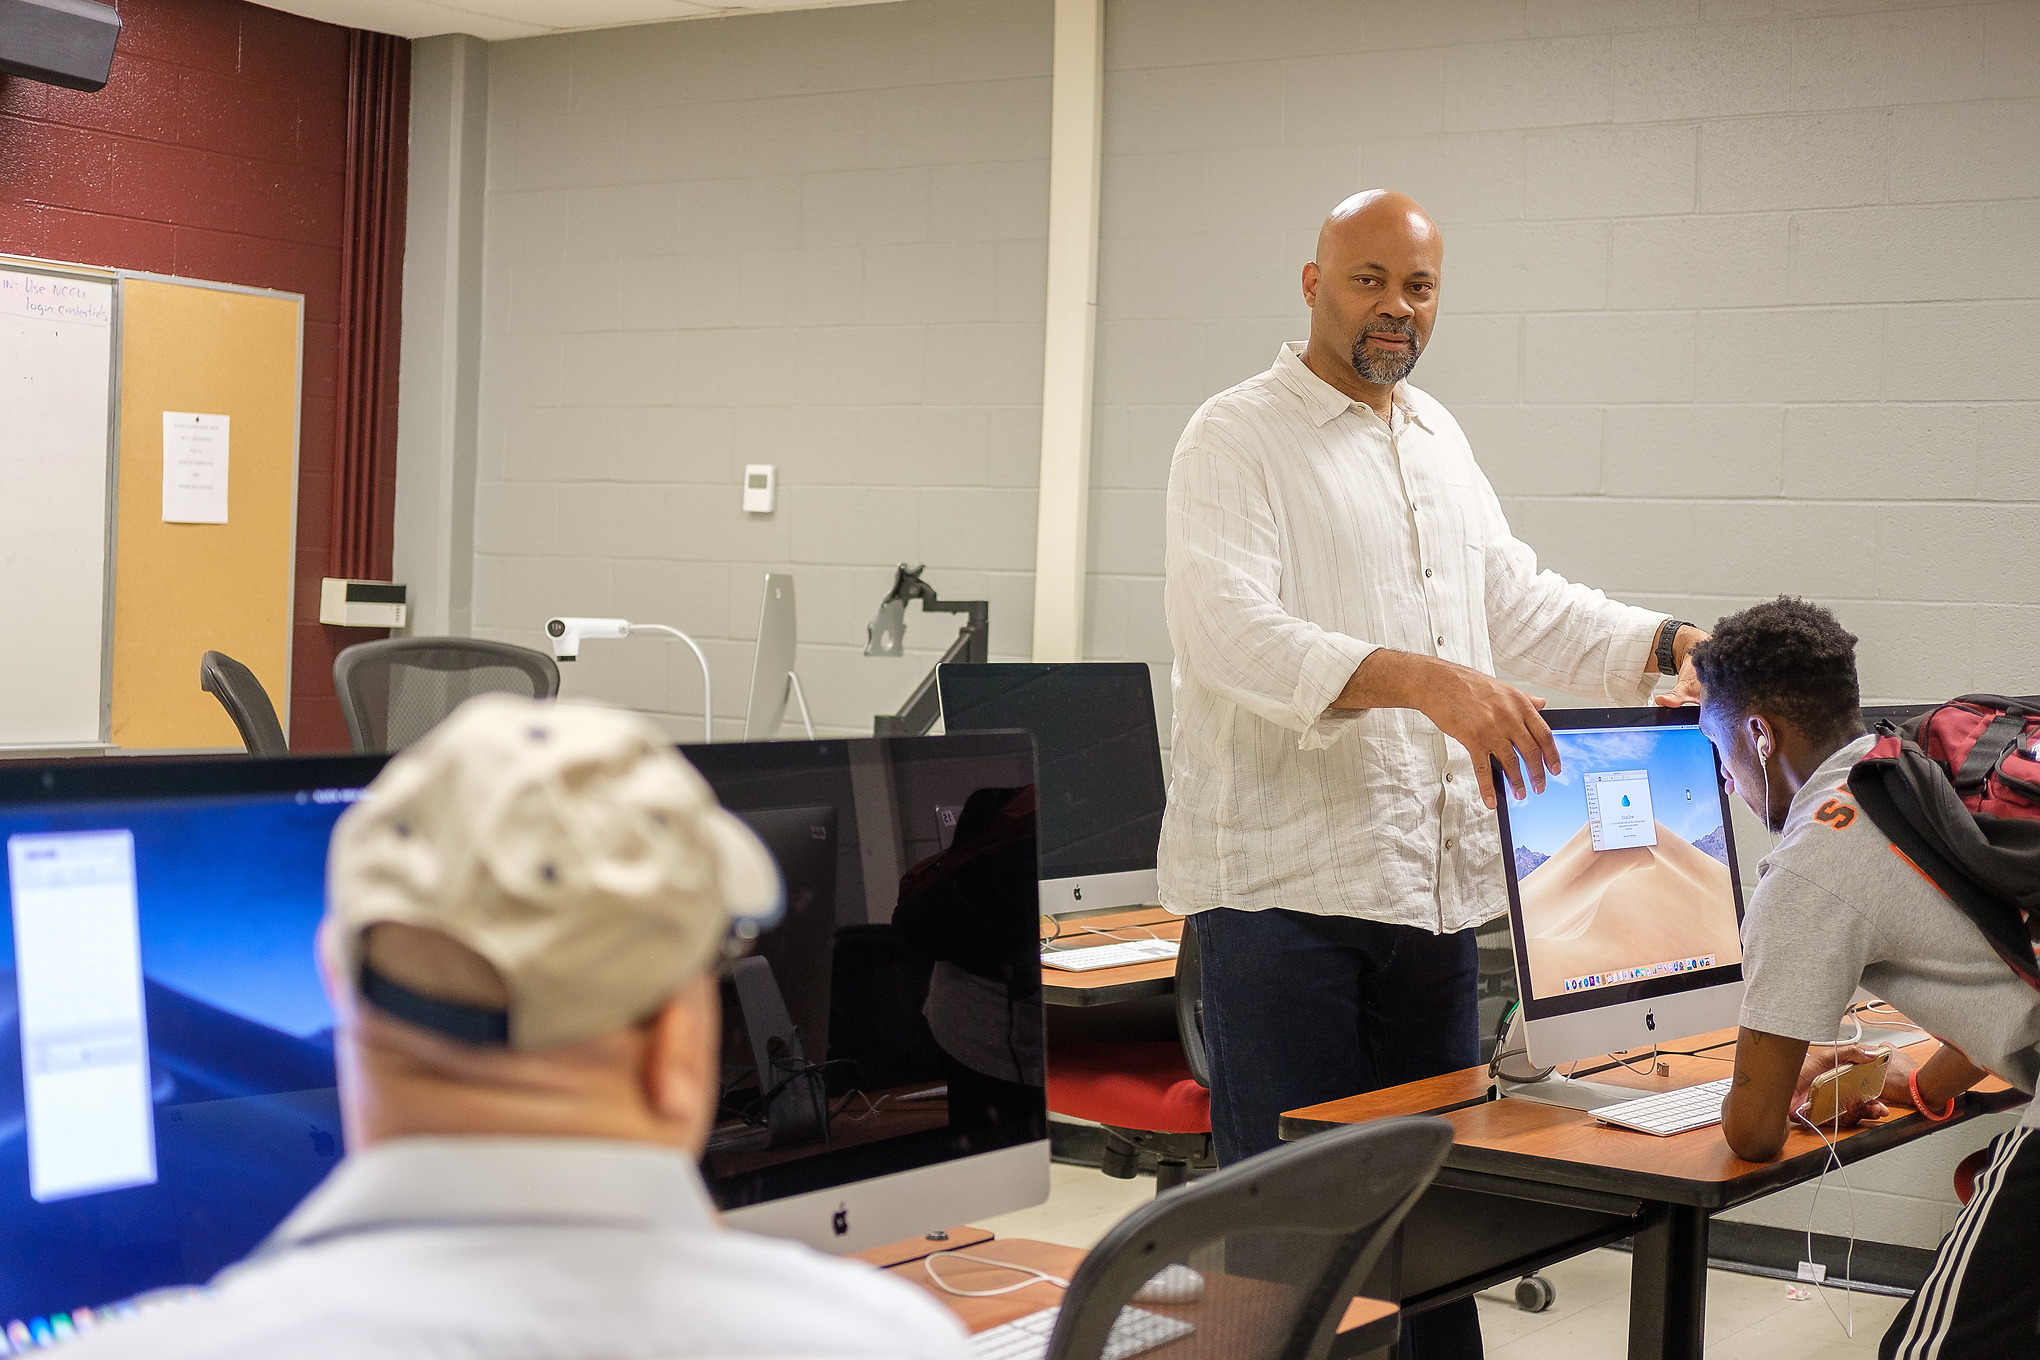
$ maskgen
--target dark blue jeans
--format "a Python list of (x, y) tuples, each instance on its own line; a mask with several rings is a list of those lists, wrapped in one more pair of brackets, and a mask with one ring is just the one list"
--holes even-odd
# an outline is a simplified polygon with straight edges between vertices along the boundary
[[(1277, 910), (1246, 912), (1220, 908), (1192, 916), (1201, 955), (1205, 1038), (1211, 1067), (1213, 1136), (1222, 1166), (1277, 1146), (1279, 1115), (1286, 1110), (1420, 1079), (1475, 1065), (1480, 1060), (1474, 931), (1440, 936), (1414, 927)], [(1479, 1360), (1482, 1348), (1474, 1301), (1469, 1298), (1405, 1320), (1401, 1355), (1407, 1360)]]

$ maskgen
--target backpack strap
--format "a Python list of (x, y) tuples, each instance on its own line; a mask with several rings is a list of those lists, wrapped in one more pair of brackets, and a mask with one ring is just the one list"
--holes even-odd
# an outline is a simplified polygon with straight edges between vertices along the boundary
[(1958, 794), (1967, 797), (1979, 791), (2006, 754), (2011, 751), (2024, 735), (2025, 719), (2007, 711), (1996, 717), (1978, 734), (1959, 771), (1954, 772), (1952, 781)]

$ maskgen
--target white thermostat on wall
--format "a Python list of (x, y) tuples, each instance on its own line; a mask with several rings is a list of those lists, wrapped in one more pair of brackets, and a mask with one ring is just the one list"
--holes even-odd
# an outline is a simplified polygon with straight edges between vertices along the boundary
[(753, 464), (745, 466), (743, 498), (743, 510), (750, 513), (769, 513), (773, 511), (776, 491), (776, 473), (774, 465)]

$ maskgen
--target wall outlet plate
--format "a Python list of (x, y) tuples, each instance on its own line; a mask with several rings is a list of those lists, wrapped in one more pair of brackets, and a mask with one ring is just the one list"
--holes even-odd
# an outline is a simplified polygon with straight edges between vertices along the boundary
[(743, 510), (748, 513), (771, 513), (774, 508), (776, 492), (776, 469), (774, 465), (752, 464), (745, 467), (743, 489)]

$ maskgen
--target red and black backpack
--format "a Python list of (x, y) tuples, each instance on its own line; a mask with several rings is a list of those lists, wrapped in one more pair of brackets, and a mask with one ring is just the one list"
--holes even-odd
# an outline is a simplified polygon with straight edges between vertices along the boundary
[(1986, 694), (1957, 698), (1902, 725), (1880, 722), (1874, 747), (1850, 770), (1849, 787), (1861, 807), (1902, 853), (1981, 929), (1988, 941), (2023, 980), (2040, 991), (2040, 809), (2040, 708), (2030, 702)]

